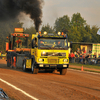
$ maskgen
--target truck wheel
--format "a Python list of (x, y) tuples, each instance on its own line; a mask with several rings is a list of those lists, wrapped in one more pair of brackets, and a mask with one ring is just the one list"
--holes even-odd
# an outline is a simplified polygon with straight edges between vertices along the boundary
[(26, 61), (23, 62), (23, 68), (22, 66), (24, 72), (25, 70), (26, 72)]
[(37, 74), (39, 69), (38, 68), (34, 68), (34, 64), (32, 64), (32, 69), (31, 67), (32, 74)]
[(67, 69), (60, 69), (60, 75), (65, 75), (67, 71)]
[(31, 69), (33, 75), (34, 67), (34, 66), (33, 63)]

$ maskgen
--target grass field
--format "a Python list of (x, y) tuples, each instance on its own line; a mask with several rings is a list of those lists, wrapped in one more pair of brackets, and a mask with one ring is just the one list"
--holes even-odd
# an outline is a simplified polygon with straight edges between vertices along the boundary
[(86, 64), (74, 63), (70, 63), (70, 65), (78, 66), (82, 66), (82, 65), (87, 68), (98, 69), (100, 69), (100, 65), (90, 65), (88, 64), (84, 65)]

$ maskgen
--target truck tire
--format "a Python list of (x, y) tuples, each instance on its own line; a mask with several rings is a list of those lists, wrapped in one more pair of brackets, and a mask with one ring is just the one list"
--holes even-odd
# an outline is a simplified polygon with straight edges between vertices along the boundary
[(65, 75), (67, 71), (67, 69), (60, 69), (60, 75)]
[(39, 69), (38, 68), (34, 68), (34, 64), (33, 63), (31, 68), (32, 74), (37, 74)]
[(22, 68), (23, 68), (23, 71), (26, 71), (26, 61), (24, 60)]

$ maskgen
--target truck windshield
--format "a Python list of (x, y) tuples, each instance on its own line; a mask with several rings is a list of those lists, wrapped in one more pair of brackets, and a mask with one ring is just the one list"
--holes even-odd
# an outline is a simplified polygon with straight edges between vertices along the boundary
[(59, 48), (63, 49), (66, 49), (67, 47), (67, 39), (48, 39), (40, 38), (38, 41), (38, 47), (41, 48), (56, 48), (61, 49)]
[(13, 45), (14, 49), (17, 48), (27, 48), (27, 45), (28, 37), (14, 37), (13, 40)]

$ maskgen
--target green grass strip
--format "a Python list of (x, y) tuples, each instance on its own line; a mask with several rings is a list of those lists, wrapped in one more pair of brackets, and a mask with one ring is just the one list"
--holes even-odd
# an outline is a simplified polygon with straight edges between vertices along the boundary
[[(91, 70), (85, 69), (83, 70), (86, 71), (93, 72), (100, 73), (100, 71)], [(71, 69), (81, 70), (81, 68), (76, 68), (68, 67)]]
[(82, 67), (81, 66), (88, 68), (99, 69), (100, 69), (100, 65), (95, 65), (83, 64), (73, 63), (71, 63), (68, 65), (78, 66)]

